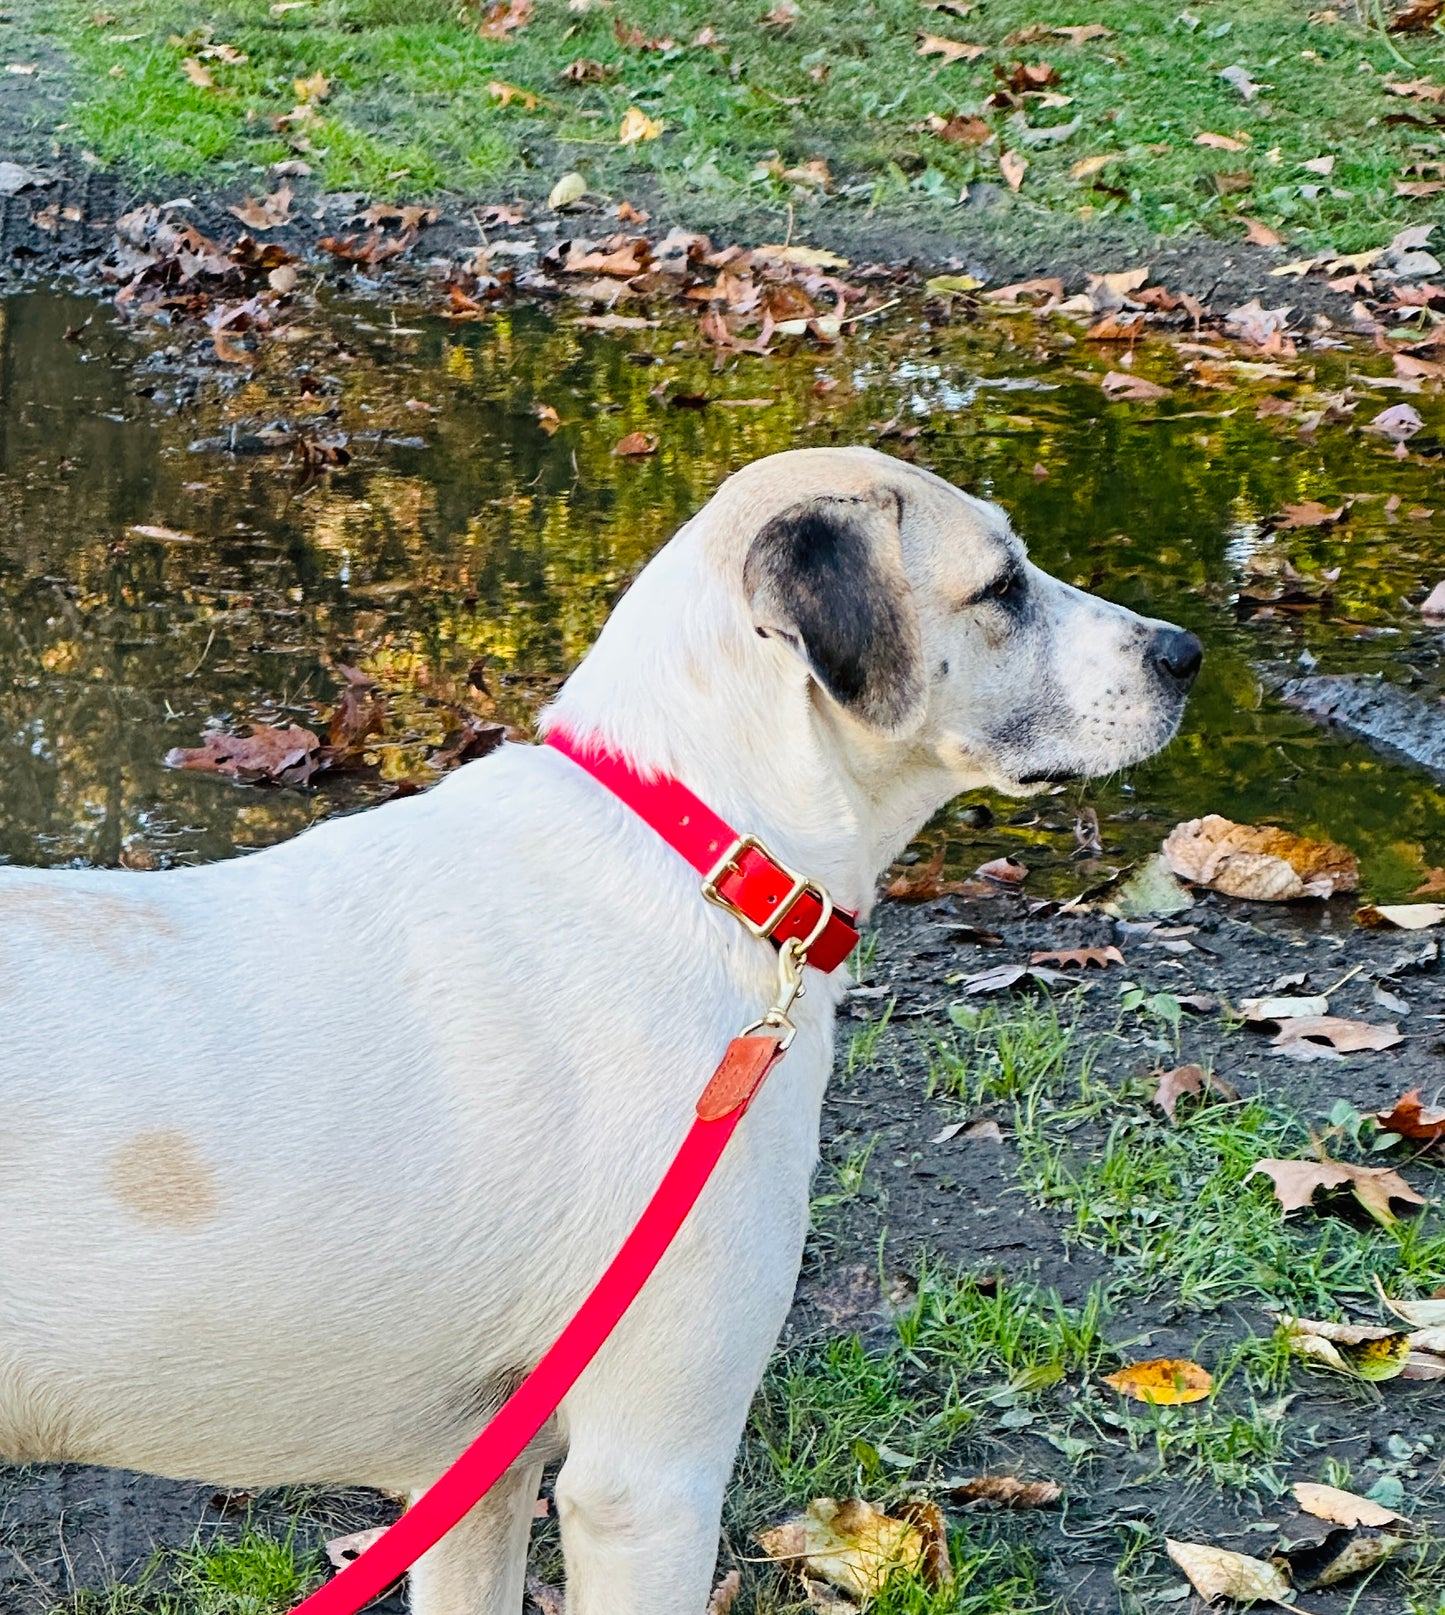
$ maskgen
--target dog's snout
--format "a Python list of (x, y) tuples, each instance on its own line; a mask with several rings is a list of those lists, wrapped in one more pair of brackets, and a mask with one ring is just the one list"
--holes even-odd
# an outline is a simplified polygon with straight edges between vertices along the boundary
[(1200, 640), (1191, 633), (1175, 628), (1168, 628), (1155, 633), (1151, 646), (1152, 658), (1164, 676), (1185, 691), (1193, 684), (1202, 663), (1203, 649)]

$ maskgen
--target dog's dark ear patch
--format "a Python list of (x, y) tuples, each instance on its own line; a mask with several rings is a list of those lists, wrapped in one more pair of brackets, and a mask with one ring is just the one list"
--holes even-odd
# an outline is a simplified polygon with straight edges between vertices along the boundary
[(768, 521), (753, 541), (744, 564), (744, 586), (759, 618), (759, 631), (779, 634), (796, 643), (823, 688), (854, 715), (880, 729), (896, 730), (913, 714), (922, 695), (919, 631), (901, 558), (899, 496), (887, 491), (872, 497), (847, 498), (821, 497), (793, 507)]

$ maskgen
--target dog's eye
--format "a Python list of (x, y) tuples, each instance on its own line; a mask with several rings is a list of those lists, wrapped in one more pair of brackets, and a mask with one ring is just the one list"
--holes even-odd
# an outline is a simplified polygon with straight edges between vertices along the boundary
[(1012, 569), (997, 578), (981, 592), (979, 598), (1004, 603), (1010, 603), (1017, 600), (1023, 590), (1023, 573), (1018, 569)]

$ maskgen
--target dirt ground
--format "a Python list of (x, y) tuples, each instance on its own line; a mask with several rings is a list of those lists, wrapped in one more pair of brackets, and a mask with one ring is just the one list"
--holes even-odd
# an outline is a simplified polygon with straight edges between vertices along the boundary
[[(1344, 905), (1251, 906), (1209, 896), (1171, 924), (1189, 930), (1187, 951), (1102, 915), (1029, 917), (1022, 896), (991, 900), (881, 905), (876, 951), (839, 1027), (838, 1064), (824, 1109), (820, 1197), (868, 1147), (865, 1166), (845, 1196), (823, 1196), (783, 1345), (785, 1352), (856, 1331), (871, 1349), (887, 1349), (894, 1313), (925, 1268), (956, 1268), (989, 1283), (1042, 1287), (1077, 1308), (1093, 1287), (1127, 1275), (1129, 1265), (1079, 1243), (1068, 1215), (1038, 1203), (1017, 1147), (1012, 1103), (970, 1107), (929, 1093), (930, 1049), (951, 1030), (947, 1008), (963, 999), (959, 978), (1039, 949), (1118, 945), (1127, 960), (1060, 998), (1060, 1018), (1075, 1025), (1072, 1063), (1093, 1047), (1093, 1080), (1120, 1089), (1172, 1058), (1145, 1038), (1120, 1034), (1118, 982), (1124, 975), (1148, 991), (1212, 995), (1232, 1003), (1289, 975), (1308, 978), (1292, 991), (1318, 991), (1349, 975), (1331, 998), (1332, 1013), (1379, 1020), (1378, 987), (1407, 1002), (1404, 1043), (1391, 1051), (1301, 1064), (1271, 1056), (1267, 1038), (1211, 1012), (1185, 1018), (1177, 1058), (1201, 1062), (1237, 1088), (1318, 1123), (1340, 1099), (1369, 1113), (1416, 1086), (1438, 1097), (1445, 985), (1429, 935), (1359, 931)], [(1219, 1486), (1163, 1465), (1153, 1448), (1118, 1431), (1079, 1468), (1050, 1440), (1062, 1402), (1021, 1421), (996, 1408), (950, 1452), (954, 1471), (1058, 1479), (1066, 1489), (1063, 1509), (1008, 1516), (1001, 1529), (1035, 1554), (1047, 1596), (1075, 1614), (1163, 1607), (1178, 1597), (1179, 1578), (1152, 1552), (1140, 1580), (1120, 1584), (1116, 1572), (1129, 1541), (1176, 1536), (1260, 1553), (1292, 1509), (1265, 1485)], [(202, 1487), (71, 1467), (0, 1473), (0, 1610), (15, 1615), (46, 1611), (73, 1589), (136, 1573), (156, 1546), (181, 1545), (239, 1518), (237, 1502)], [(1381, 1476), (1400, 1479), (1422, 1533), (1445, 1534), (1445, 1451), (1439, 1447), (1441, 1388), (1397, 1381), (1375, 1387), (1297, 1368), (1289, 1385), (1288, 1435), (1275, 1472), (1284, 1479), (1319, 1479), (1324, 1461), (1346, 1462), (1360, 1490)], [(1130, 1297), (1125, 1283), (1105, 1316), (1104, 1335), (1123, 1357), (1181, 1356), (1216, 1362), (1230, 1342), (1272, 1330), (1261, 1306), (1231, 1304), (1207, 1313), (1176, 1303), (1165, 1286)], [(385, 1499), (285, 1495), (264, 1500), (264, 1515), (282, 1519), (303, 1504), (303, 1529), (319, 1539), (389, 1517)], [(1396, 1615), (1406, 1606), (1394, 1571), (1370, 1581), (1309, 1594), (1316, 1615)], [(895, 1000), (888, 1028), (864, 1061), (850, 1059), (851, 1039)], [(1422, 1193), (1438, 1195), (1443, 1166), (1413, 1162), (1401, 1170)], [(962, 1116), (997, 1123), (1000, 1137), (939, 1134)], [(1081, 1154), (1100, 1148), (1097, 1125), (1077, 1137)]]

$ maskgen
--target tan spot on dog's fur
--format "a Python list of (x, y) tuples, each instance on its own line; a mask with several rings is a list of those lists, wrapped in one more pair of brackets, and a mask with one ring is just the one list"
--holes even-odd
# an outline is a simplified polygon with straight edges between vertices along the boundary
[(109, 1191), (138, 1219), (153, 1226), (184, 1230), (197, 1229), (213, 1219), (219, 1209), (215, 1173), (186, 1135), (172, 1130), (134, 1135), (113, 1154), (107, 1174)]

